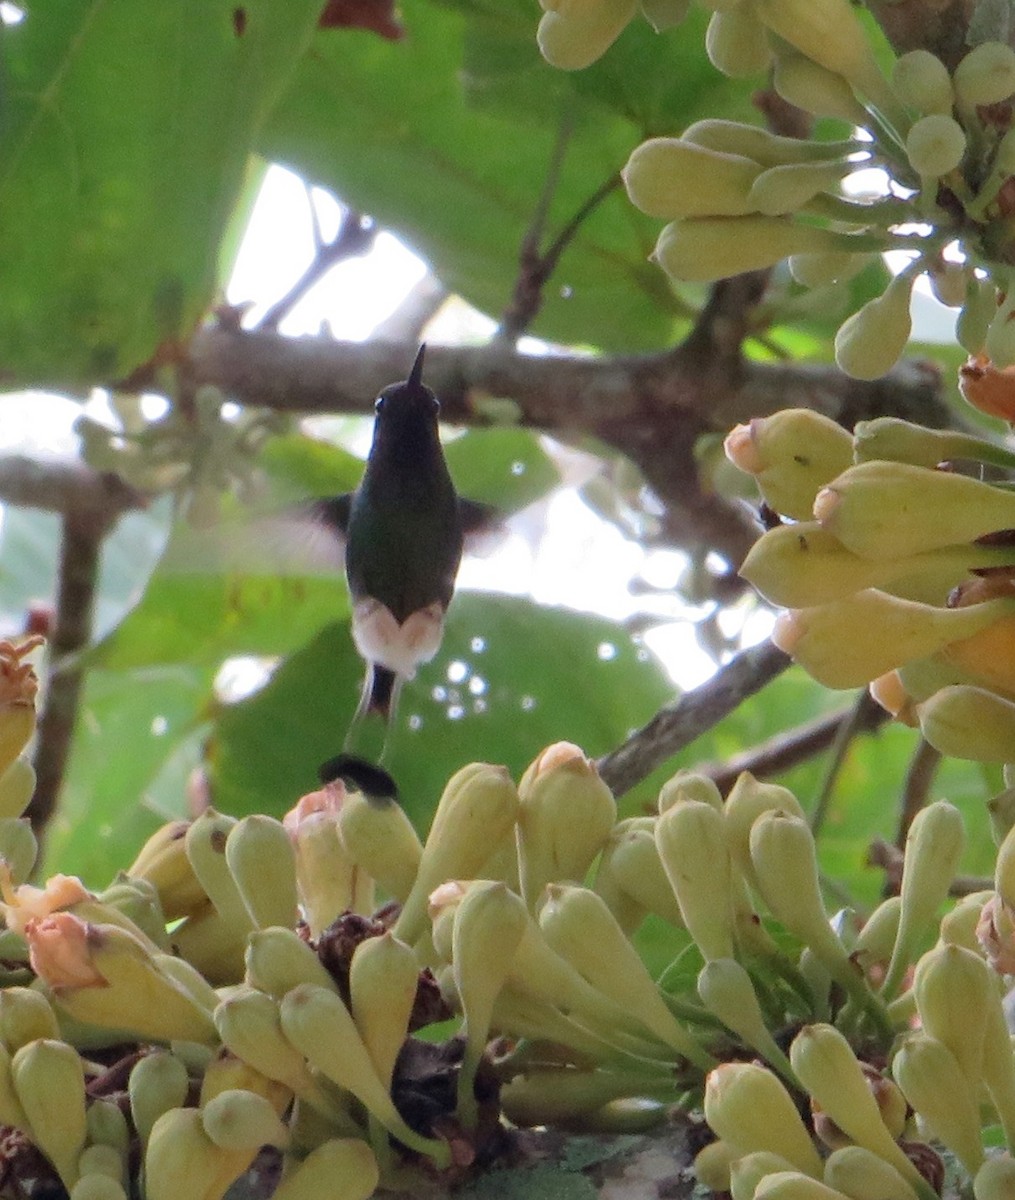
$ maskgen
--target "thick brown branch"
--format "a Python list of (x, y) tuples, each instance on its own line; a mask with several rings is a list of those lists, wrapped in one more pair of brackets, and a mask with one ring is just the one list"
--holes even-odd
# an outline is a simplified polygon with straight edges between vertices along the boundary
[(652, 720), (617, 749), (599, 761), (598, 766), (601, 775), (617, 796), (622, 795), (644, 779), (679, 751), (730, 713), (743, 701), (756, 693), (791, 664), (789, 657), (769, 641), (742, 652), (704, 684), (683, 696), (675, 703), (660, 710)]
[(19, 455), (2, 455), (0, 459), (0, 501), (50, 512), (88, 514), (90, 519), (113, 522), (126, 511), (144, 507), (145, 498), (115, 475), (96, 471), (79, 461), (70, 459), (35, 458)]

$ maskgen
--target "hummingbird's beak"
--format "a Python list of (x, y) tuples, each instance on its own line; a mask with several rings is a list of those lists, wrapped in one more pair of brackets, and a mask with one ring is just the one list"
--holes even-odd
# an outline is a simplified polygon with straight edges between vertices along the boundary
[(420, 346), (406, 385), (411, 388), (421, 386), (421, 379), (426, 343), (420, 344)]

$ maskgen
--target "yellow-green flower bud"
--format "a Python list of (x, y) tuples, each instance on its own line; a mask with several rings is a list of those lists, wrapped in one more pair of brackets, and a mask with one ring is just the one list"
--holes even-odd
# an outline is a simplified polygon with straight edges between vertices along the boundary
[(885, 996), (892, 997), (900, 985), (907, 969), (914, 960), (920, 940), (933, 922), (938, 909), (945, 899), (966, 842), (962, 816), (954, 806), (944, 801), (938, 801), (921, 810), (914, 819), (907, 834), (901, 888), (901, 906), (898, 932), (883, 990)]
[(472, 878), (514, 824), (518, 813), (519, 801), (517, 789), (504, 767), (475, 763), (460, 769), (446, 784), (434, 816), (412, 888), (392, 932), (412, 946), (426, 928), (428, 897), (434, 889), (448, 880)]
[(262, 814), (254, 814), (243, 818), (229, 831), (225, 846), (226, 861), (236, 883), (250, 919), (258, 929), (273, 926), (295, 926), (298, 915), (298, 899), (294, 850), (288, 834), (280, 821)]
[(848, 432), (831, 419), (809, 409), (786, 409), (735, 427), (726, 437), (724, 445), (727, 456), (737, 467), (755, 477), (766, 503), (776, 511), (795, 520), (806, 520), (810, 517), (818, 492), (852, 463), (852, 440)]
[(854, 90), (874, 103), (888, 119), (905, 129), (905, 114), (877, 63), (866, 30), (848, 0), (756, 0), (755, 8), (758, 18), (773, 31), (810, 60), (843, 77)]
[(333, 1138), (318, 1145), (291, 1170), (287, 1172), (272, 1195), (274, 1200), (370, 1200), (379, 1184), (379, 1169), (373, 1153), (365, 1141), (354, 1138)]
[(998, 849), (995, 864), (994, 879), (995, 889), (1005, 904), (1011, 908), (1015, 908), (1015, 829), (1006, 835)]
[(925, 739), (942, 754), (975, 761), (1004, 763), (1011, 760), (1015, 751), (1015, 704), (986, 689), (965, 685), (954, 685), (940, 690), (918, 706), (920, 728)]
[[(678, 928), (684, 928), (679, 906), (663, 867), (655, 840), (653, 829), (630, 829), (620, 835), (609, 851), (609, 869), (616, 883), (623, 892), (634, 900), (643, 912), (651, 912)], [(602, 896), (598, 873), (595, 890)], [(612, 905), (611, 909), (623, 928), (623, 923)]]
[(939, 939), (942, 944), (956, 945), (980, 953), (980, 944), (976, 933), (985, 904), (995, 896), (993, 891), (984, 890), (972, 893), (961, 898), (950, 911), (943, 916), (939, 928)]
[(672, 279), (693, 282), (710, 282), (748, 271), (766, 268), (793, 254), (841, 250), (855, 252), (877, 249), (883, 245), (883, 239), (876, 235), (859, 235), (840, 233), (813, 225), (798, 224), (787, 217), (745, 216), (702, 216), (673, 221), (662, 230), (652, 257)]
[(666, 31), (680, 24), (686, 17), (690, 7), (690, 0), (641, 0), (640, 4), (643, 16), (650, 23), (657, 33)]
[(775, 1074), (766, 1068), (750, 1063), (725, 1063), (713, 1070), (706, 1079), (704, 1102), (705, 1117), (713, 1131), (743, 1155), (758, 1151), (768, 1151), (785, 1159), (796, 1168), (818, 1180), (822, 1174), (822, 1163), (791, 1096)]
[(975, 1175), (983, 1160), (979, 1112), (968, 1082), (954, 1056), (946, 1046), (926, 1033), (912, 1033), (904, 1038), (891, 1064), (892, 1073), (907, 1099), (931, 1133), (954, 1153), (971, 1176)]
[(404, 902), (411, 891), (422, 854), (422, 845), (410, 820), (399, 804), (377, 805), (357, 791), (346, 795), (338, 811), (338, 830), (342, 845), (351, 861), (373, 878), (384, 892), (399, 902)]
[(185, 1104), (189, 1088), (188, 1072), (182, 1061), (176, 1055), (164, 1050), (158, 1050), (141, 1058), (132, 1069), (128, 1081), (128, 1092), (131, 1118), (143, 1146), (147, 1145), (148, 1138), (157, 1119), (165, 1112)]
[(851, 87), (841, 75), (827, 69), (811, 58), (794, 52), (780, 52), (776, 57), (772, 85), (783, 99), (819, 117), (835, 118), (846, 122), (853, 127), (864, 127), (869, 118), (865, 108), (856, 98)]
[(1015, 494), (966, 476), (893, 462), (863, 462), (847, 470), (819, 493), (814, 503), (814, 517), (850, 549), (864, 557), (879, 558), (909, 555), (945, 546), (966, 543), (994, 531), (1015, 526)]
[(829, 1187), (821, 1181), (794, 1171), (772, 1173), (761, 1180), (754, 1193), (755, 1200), (851, 1200), (842, 1193)]
[(789, 268), (793, 279), (805, 287), (816, 288), (835, 283), (847, 281), (858, 274), (875, 260), (875, 256), (868, 254), (854, 254), (843, 252), (793, 255), (789, 260)]
[(993, 601), (963, 609), (947, 609), (908, 601), (871, 588), (823, 605), (786, 612), (779, 615), (771, 639), (822, 684), (834, 688), (852, 688), (864, 685), (888, 671), (916, 659), (923, 658), (989, 627), (1008, 612), (1007, 601)]
[(697, 987), (699, 995), (708, 1010), (764, 1058), (794, 1086), (795, 1080), (788, 1060), (769, 1032), (750, 977), (744, 967), (732, 959), (715, 959), (705, 964), (698, 976)]
[(872, 968), (886, 970), (897, 938), (901, 909), (901, 896), (891, 896), (882, 901), (871, 914), (861, 929), (851, 950), (851, 955), (869, 978)]
[(1015, 52), (1007, 44), (996, 41), (986, 41), (976, 46), (965, 55), (954, 71), (953, 79), (956, 96), (961, 104), (976, 106), (1000, 103), (1015, 93)]
[(726, 799), (723, 811), (726, 840), (734, 865), (756, 892), (757, 880), (750, 854), (750, 835), (753, 824), (763, 813), (777, 811), (804, 819), (803, 810), (792, 792), (783, 786), (759, 781), (748, 771), (739, 775)]
[(419, 965), (412, 949), (389, 932), (361, 941), (354, 950), (349, 971), (350, 1005), (354, 1021), (382, 1082), (389, 1087), (397, 1056), (405, 1041), (416, 995), (419, 976)]
[(773, 60), (765, 26), (757, 19), (748, 4), (741, 4), (731, 10), (713, 12), (706, 33), (706, 51), (711, 62), (722, 73), (733, 78), (747, 77), (765, 70)]
[(23, 1045), (30, 1041), (41, 1038), (57, 1039), (60, 1035), (56, 1016), (50, 1003), (42, 993), (29, 988), (12, 986), (0, 990), (0, 1035), (9, 1052), (13, 1054)]
[(982, 439), (952, 430), (927, 428), (898, 418), (882, 417), (856, 423), (853, 438), (855, 462), (889, 460), (931, 470), (946, 461), (967, 460), (995, 463), (1000, 466), (1014, 466), (1015, 458), (1008, 451)]
[(910, 164), (921, 176), (935, 180), (959, 167), (966, 150), (966, 135), (960, 124), (950, 116), (942, 114), (933, 114), (921, 118), (912, 125), (906, 140), (906, 149)]
[(707, 803), (689, 800), (673, 806), (658, 818), (655, 834), (657, 848), (665, 871), (678, 901), (684, 923), (706, 960), (733, 957), (732, 867), (725, 837), (723, 816)]
[(715, 1063), (674, 1017), (660, 995), (640, 956), (625, 936), (601, 898), (591, 891), (579, 887), (550, 885), (545, 905), (539, 913), (539, 925), (549, 945), (572, 965), (589, 983), (618, 1004), (662, 1042), (707, 1071)]
[(594, 764), (578, 747), (561, 741), (546, 749), (528, 768), (518, 787), (517, 840), (521, 890), (527, 905), (533, 910), (547, 883), (563, 880), (581, 882), (595, 857), (607, 842), (616, 821), (616, 803), (608, 786), (602, 781)]
[(714, 781), (708, 776), (682, 770), (676, 773), (662, 785), (657, 802), (657, 810), (661, 814), (668, 810), (673, 804), (688, 800), (694, 800), (708, 803), (718, 811), (722, 811), (723, 803), (722, 795)]
[[(716, 118), (707, 118), (690, 125), (681, 136), (681, 140), (713, 150), (748, 158), (764, 168), (790, 163), (811, 163), (822, 160), (842, 159), (868, 149), (865, 143), (850, 140), (820, 141), (779, 136), (760, 126)], [(821, 282), (827, 282), (830, 277), (825, 276)]]
[(757, 163), (743, 156), (710, 149), (683, 139), (659, 137), (648, 140), (635, 149), (621, 173), (631, 202), (647, 215), (668, 220), (693, 216), (735, 216), (754, 212), (754, 205), (747, 200), (750, 187), (762, 169)]
[(588, 66), (603, 55), (633, 17), (637, 8), (637, 0), (578, 0), (572, 3), (544, 0), (543, 6), (546, 11), (538, 26), (537, 39), (542, 54), (552, 65), (565, 70), (577, 70)]
[(836, 192), (844, 176), (850, 174), (853, 168), (848, 163), (807, 162), (777, 165), (764, 170), (755, 180), (747, 197), (752, 209), (768, 216), (790, 215), (801, 209), (821, 192)]
[(926, 49), (916, 49), (901, 56), (893, 65), (891, 78), (896, 94), (903, 103), (924, 115), (937, 114), (950, 115), (954, 99), (951, 79), (947, 69), (942, 61)]
[[(1015, 296), (1008, 296), (998, 307), (987, 328), (983, 348), (993, 367), (1001, 371), (1015, 363)], [(967, 387), (966, 396), (971, 395)]]
[(996, 286), (990, 278), (979, 279), (975, 275), (971, 275), (967, 283), (967, 292), (965, 302), (957, 320), (956, 336), (959, 343), (970, 355), (979, 355), (983, 350), (988, 330), (997, 310), (997, 297)]
[(729, 1169), (729, 1185), (725, 1190), (730, 1191), (734, 1200), (753, 1200), (757, 1187), (766, 1176), (781, 1172), (793, 1171), (793, 1165), (779, 1155), (763, 1150), (743, 1155), (733, 1161)]
[(337, 991), (334, 981), (315, 951), (293, 929), (275, 927), (256, 931), (249, 938), (245, 958), (247, 984), (280, 1000), (290, 989), (301, 983), (310, 983)]
[(717, 1138), (701, 1149), (694, 1158), (693, 1169), (696, 1180), (699, 1186), (713, 1192), (729, 1192), (731, 1188), (732, 1167), (739, 1161), (736, 1149)]
[(887, 1129), (865, 1073), (845, 1037), (831, 1025), (818, 1024), (803, 1027), (790, 1046), (790, 1060), (801, 1083), (824, 1114), (852, 1141), (879, 1156), (896, 1168), (918, 1191), (925, 1192), (924, 1180)]
[(910, 306), (914, 275), (904, 270), (892, 279), (881, 296), (869, 301), (843, 323), (835, 337), (835, 357), (839, 367), (854, 378), (871, 380), (886, 374), (900, 358), (909, 339), (912, 327)]
[(70, 1190), (78, 1178), (78, 1162), (85, 1145), (86, 1129), (85, 1085), (82, 1059), (76, 1050), (65, 1042), (53, 1039), (37, 1039), (21, 1047), (11, 1058), (11, 1075), (14, 1088), (30, 1127), (32, 1140), (57, 1171), (65, 1187)]
[(201, 1107), (201, 1117), (203, 1126), (210, 1139), (220, 1148), (233, 1151), (255, 1149), (268, 1145), (285, 1149), (289, 1142), (289, 1130), (266, 1098), (253, 1092), (238, 1088), (222, 1091)]
[(975, 1094), (982, 1078), (985, 1028), (983, 1018), (996, 994), (996, 978), (979, 955), (959, 946), (941, 945), (923, 955), (916, 966), (913, 987), (923, 1029), (950, 1049)]
[(22, 816), (34, 793), (37, 780), (35, 768), (25, 755), (21, 754), (12, 761), (0, 775), (0, 818), (16, 818)]
[(979, 1169), (973, 1181), (973, 1193), (976, 1200), (1009, 1200), (1015, 1193), (1015, 1161), (1008, 1152), (986, 1160)]
[(882, 1157), (859, 1145), (850, 1145), (834, 1150), (825, 1162), (824, 1180), (826, 1184), (854, 1200), (917, 1200), (917, 1194), (913, 1187), (894, 1166), (887, 1162)]

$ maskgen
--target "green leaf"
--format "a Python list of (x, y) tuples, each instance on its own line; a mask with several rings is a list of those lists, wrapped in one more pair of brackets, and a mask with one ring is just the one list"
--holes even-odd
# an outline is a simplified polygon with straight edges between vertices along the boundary
[[(153, 670), (89, 672), (82, 695), (71, 758), (61, 794), (59, 811), (47, 829), (45, 872), (64, 870), (80, 875), (89, 886), (103, 888), (118, 870), (126, 868), (145, 838), (166, 820), (186, 816), (186, 775), (200, 761), (200, 721), (209, 696), (214, 672), (204, 667), (178, 666)], [(168, 768), (172, 786), (161, 785)]]
[[(648, 719), (672, 691), (659, 666), (614, 622), (565, 610), (542, 608), (524, 599), (461, 592), (452, 603), (441, 653), (405, 686), (386, 764), (399, 784), (403, 803), (424, 829), (446, 779), (469, 761), (504, 762), (516, 777), (544, 746), (559, 739), (577, 742), (589, 755), (600, 756), (623, 740), (631, 729)], [(317, 765), (338, 752), (356, 702), (362, 670), (345, 626), (332, 626), (280, 666), (263, 691), (221, 712), (210, 759), (216, 803), (229, 812), (283, 811), (316, 785)]]
[(307, 45), (321, 7), (318, 0), (293, 0), (283, 6), (263, 0), (177, 0), (50, 0), (26, 5), (27, 15), (18, 25), (3, 28), (4, 119), (0, 126), (0, 281), (5, 298), (0, 315), (0, 358), (10, 379), (83, 385), (122, 377), (150, 358), (160, 342), (188, 336), (214, 295), (217, 249), (243, 181), (251, 142), (262, 119)]
[[(301, 646), (325, 624), (350, 612), (344, 579), (337, 570), (309, 574), (300, 562), (300, 549), (271, 544), (277, 532), (240, 524), (204, 534), (179, 526), (158, 570), (154, 573), (139, 603), (116, 629), (91, 652), (90, 660), (110, 670), (182, 663), (217, 667), (230, 655), (280, 655)], [(258, 552), (264, 556), (260, 569), (253, 559)]]
[(446, 444), (445, 455), (456, 488), (462, 496), (493, 505), (502, 512), (516, 511), (544, 496), (560, 482), (559, 472), (532, 432), (521, 428), (490, 428), (472, 430)]
[[(521, 243), (531, 222), (554, 151), (560, 121), (574, 118), (576, 127), (551, 204), (549, 231), (554, 235), (624, 164), (645, 130), (600, 104), (570, 92), (560, 113), (535, 120), (482, 109), (472, 103), (462, 81), (471, 19), (417, 0), (402, 5), (407, 37), (397, 44), (320, 32), (286, 95), (264, 126), (257, 146), (263, 154), (334, 190), (341, 198), (403, 236), (434, 268), (444, 284), (486, 312), (501, 313), (512, 295)], [(685, 311), (659, 270), (646, 261), (659, 227), (636, 211), (618, 188), (596, 209), (565, 252), (533, 331), (562, 341), (633, 350), (668, 343), (675, 319)], [(525, 38), (533, 38), (524, 55), (533, 57), (537, 9), (532, 5)], [(631, 87), (655, 88), (644, 71)], [(541, 75), (548, 68), (529, 58)]]

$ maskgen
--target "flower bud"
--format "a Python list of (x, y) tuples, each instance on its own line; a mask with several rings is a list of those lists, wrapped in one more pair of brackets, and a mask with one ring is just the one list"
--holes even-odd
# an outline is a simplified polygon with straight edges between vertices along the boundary
[[(971, 355), (979, 355), (983, 351), (988, 329), (997, 311), (997, 288), (990, 278), (979, 279), (972, 273), (967, 283), (967, 293), (965, 302), (957, 320), (956, 335), (959, 344)], [(962, 381), (962, 373), (960, 369), (960, 385)]]
[(433, 818), (414, 883), (392, 932), (411, 946), (426, 928), (428, 897), (433, 890), (449, 879), (471, 879), (489, 856), (492, 847), (498, 845), (515, 824), (519, 806), (518, 792), (505, 768), (476, 762), (459, 770), (446, 785)]
[(773, 60), (765, 27), (755, 16), (749, 5), (742, 4), (727, 11), (717, 11), (712, 14), (706, 33), (706, 51), (710, 60), (717, 70), (732, 78), (748, 77), (765, 70)]
[(842, 1193), (829, 1187), (822, 1182), (794, 1171), (772, 1173), (761, 1180), (754, 1193), (755, 1200), (851, 1200)]
[(357, 945), (353, 953), (349, 973), (350, 1005), (354, 1021), (382, 1082), (389, 1088), (397, 1057), (406, 1039), (418, 987), (419, 966), (412, 948), (397, 940), (389, 931), (377, 937), (366, 938)]
[(641, 9), (643, 15), (657, 33), (664, 32), (682, 23), (686, 17), (690, 7), (690, 0), (641, 0)]
[(766, 1068), (750, 1063), (725, 1063), (714, 1069), (706, 1078), (704, 1104), (706, 1121), (716, 1134), (743, 1155), (762, 1150), (777, 1154), (814, 1179), (822, 1177), (822, 1163), (791, 1097), (776, 1075)]
[(764, 1058), (794, 1086), (795, 1080), (788, 1060), (769, 1032), (750, 977), (744, 967), (732, 959), (714, 959), (705, 964), (698, 976), (697, 987), (699, 995), (708, 1010), (747, 1044)]
[(865, 1074), (848, 1042), (838, 1030), (826, 1024), (804, 1026), (790, 1046), (790, 1060), (801, 1083), (821, 1110), (852, 1141), (884, 1159), (911, 1183), (922, 1188), (922, 1177), (888, 1131)]
[(787, 217), (743, 216), (700, 216), (673, 221), (662, 230), (652, 257), (672, 279), (690, 282), (710, 282), (748, 271), (766, 268), (791, 255), (832, 251), (861, 252), (880, 248), (882, 240), (879, 236), (841, 233), (813, 225), (798, 224)]
[(332, 1138), (318, 1145), (291, 1170), (287, 1172), (272, 1194), (273, 1200), (370, 1200), (379, 1184), (379, 1169), (372, 1150), (366, 1142), (357, 1138)]
[[(707, 118), (690, 125), (681, 136), (682, 140), (716, 151), (742, 156), (765, 168), (790, 163), (811, 163), (823, 160), (842, 159), (868, 149), (865, 143), (850, 140), (832, 141), (821, 141), (779, 136), (760, 126), (716, 118)], [(825, 275), (820, 282), (840, 277)]]
[(725, 837), (723, 816), (708, 804), (698, 801), (686, 801), (671, 807), (658, 818), (655, 834), (656, 844), (665, 872), (678, 901), (683, 922), (706, 960), (733, 957), (732, 882), (732, 867)]
[(762, 168), (747, 157), (706, 148), (683, 139), (658, 137), (649, 140), (636, 147), (621, 174), (633, 205), (649, 216), (669, 220), (694, 216), (733, 216), (751, 213), (755, 209), (747, 198), (752, 184)]
[(578, 70), (590, 65), (603, 55), (633, 17), (637, 8), (637, 0), (582, 0), (572, 4), (544, 3), (545, 13), (538, 26), (537, 39), (540, 50), (549, 63), (563, 70)]
[(850, 688), (862, 686), (885, 672), (913, 660), (926, 657), (992, 625), (1005, 614), (1007, 601), (996, 601), (966, 609), (945, 609), (901, 599), (873, 589), (868, 589), (823, 605), (781, 613), (777, 619), (771, 640), (802, 665), (818, 681), (831, 688)]
[(780, 52), (776, 57), (772, 85), (783, 99), (819, 117), (835, 118), (846, 122), (852, 127), (864, 127), (869, 120), (866, 110), (856, 98), (851, 87), (841, 75), (829, 70), (810, 57), (793, 52)]
[(262, 814), (253, 814), (243, 818), (229, 830), (225, 845), (225, 857), (251, 921), (258, 929), (273, 926), (295, 926), (298, 915), (298, 900), (294, 850), (288, 835), (280, 821)]
[(835, 358), (839, 367), (854, 378), (869, 380), (885, 375), (900, 358), (910, 337), (912, 325), (910, 312), (911, 294), (915, 277), (911, 271), (905, 270), (892, 278), (882, 295), (866, 303), (843, 323), (835, 337)]
[(859, 94), (872, 101), (888, 119), (905, 129), (905, 114), (877, 64), (867, 32), (848, 0), (756, 0), (755, 8), (758, 18), (780, 37), (809, 59), (843, 78)]
[(898, 418), (882, 417), (856, 423), (853, 436), (854, 454), (857, 463), (881, 459), (905, 463), (919, 468), (931, 469), (946, 461), (966, 460), (992, 463), (1004, 467), (1015, 467), (1015, 455), (991, 442), (952, 430), (927, 428)]
[(724, 445), (727, 456), (737, 467), (755, 477), (767, 503), (778, 512), (795, 520), (807, 520), (811, 515), (816, 496), (822, 487), (842, 474), (852, 463), (852, 441), (847, 431), (830, 419), (808, 409), (787, 409), (736, 427), (727, 435)]
[(7, 1048), (12, 1054), (30, 1041), (43, 1038), (59, 1039), (59, 1031), (56, 1017), (50, 1003), (42, 993), (26, 987), (6, 987), (0, 993), (0, 1035)]
[(903, 1178), (899, 1171), (880, 1156), (861, 1146), (849, 1145), (833, 1151), (825, 1162), (824, 1180), (826, 1184), (854, 1200), (917, 1200), (917, 1194), (911, 1184)]
[(968, 1081), (951, 1051), (935, 1038), (925, 1033), (911, 1033), (904, 1038), (892, 1062), (892, 1072), (908, 1101), (933, 1135), (953, 1152), (970, 1175), (975, 1175), (983, 1160), (979, 1113)]
[[(644, 911), (650, 912), (678, 928), (684, 928), (679, 906), (664, 869), (655, 840), (654, 829), (631, 829), (621, 834), (609, 850), (609, 868), (616, 883)], [(595, 890), (602, 896), (598, 873)]]
[(1008, 99), (1015, 91), (1015, 52), (1006, 44), (996, 41), (986, 41), (976, 46), (966, 54), (955, 69), (953, 79), (956, 96), (961, 104), (975, 106), (996, 104)]
[(1015, 495), (966, 476), (893, 462), (865, 462), (847, 469), (816, 496), (813, 515), (848, 548), (865, 557), (879, 558), (916, 553), (945, 546), (969, 542), (986, 534), (1015, 526)]
[(958, 685), (943, 688), (918, 706), (919, 724), (924, 738), (942, 754), (975, 761), (1004, 763), (1012, 759), (1015, 745), (1015, 704), (985, 689), (966, 685)]
[[(983, 1018), (992, 1001), (997, 999), (993, 974), (978, 954), (955, 945), (941, 945), (923, 955), (917, 965), (912, 985), (923, 1029), (947, 1047), (953, 1053), (974, 1094), (978, 1089), (982, 1076), (985, 1030)], [(970, 1020), (971, 1013), (978, 1013), (978, 1019)]]
[(548, 882), (555, 881), (582, 881), (593, 860), (605, 844), (616, 822), (616, 804), (609, 788), (601, 779), (595, 766), (576, 745), (560, 742), (546, 749), (528, 769), (518, 786), (517, 843), (522, 895), (532, 911)]
[(849, 163), (807, 162), (776, 165), (765, 170), (754, 180), (747, 198), (752, 210), (769, 216), (790, 215), (800, 210), (819, 193), (837, 191), (844, 176), (852, 172), (853, 168)]
[(935, 180), (959, 167), (966, 150), (966, 135), (961, 126), (950, 115), (934, 114), (923, 117), (914, 123), (906, 138), (906, 150), (910, 164), (921, 177)]
[(895, 91), (901, 101), (923, 115), (938, 114), (950, 115), (954, 99), (951, 81), (947, 68), (941, 60), (925, 49), (916, 49), (901, 56), (893, 65), (891, 79)]
[(753, 824), (763, 813), (775, 811), (804, 819), (804, 813), (794, 794), (788, 789), (779, 785), (759, 781), (749, 772), (744, 771), (738, 776), (726, 799), (723, 811), (725, 836), (734, 865), (756, 892), (757, 880), (750, 854), (750, 835)]
[[(343, 843), (339, 830), (340, 812), (351, 799), (340, 781), (335, 781), (324, 788), (303, 796), (283, 818), (283, 826), (291, 842), (295, 860), (295, 875), (300, 902), (312, 936), (317, 937), (341, 914), (347, 910), (362, 913), (372, 912), (374, 899), (371, 875), (350, 854)], [(383, 810), (360, 796), (362, 804), (386, 813), (388, 808), (401, 810), (398, 805), (386, 805)], [(279, 921), (273, 924), (293, 924)]]
[(592, 985), (627, 1011), (632, 1019), (640, 1022), (660, 1041), (706, 1071), (715, 1063), (670, 1012), (636, 950), (624, 935), (601, 898), (581, 887), (550, 885), (545, 905), (539, 913), (539, 925), (549, 945), (572, 965)]
[(402, 903), (407, 899), (416, 877), (422, 852), (422, 845), (410, 820), (399, 804), (376, 805), (358, 791), (345, 794), (337, 815), (339, 834), (345, 853), (356, 868), (373, 878), (385, 894)]
[(874, 256), (867, 254), (854, 254), (843, 252), (793, 255), (789, 260), (789, 271), (795, 281), (806, 287), (816, 288), (831, 284), (848, 281), (857, 275), (875, 260)]
[(657, 809), (660, 814), (665, 813), (674, 804), (688, 800), (694, 800), (707, 803), (718, 811), (722, 811), (723, 803), (722, 795), (714, 781), (708, 776), (682, 770), (676, 773), (662, 785), (657, 801)]
[(900, 894), (901, 902), (898, 931), (882, 993), (891, 998), (900, 987), (906, 971), (915, 958), (917, 947), (947, 895), (965, 844), (964, 826), (961, 815), (954, 806), (944, 801), (937, 801), (921, 810), (913, 820), (907, 833)]
[(730, 1181), (726, 1190), (732, 1193), (733, 1200), (753, 1200), (757, 1187), (765, 1177), (779, 1172), (792, 1171), (793, 1165), (780, 1156), (764, 1150), (752, 1152), (734, 1159), (728, 1170)]
[[(0, 641), (0, 773), (4, 773), (24, 750), (35, 731), (36, 721), (35, 699), (38, 691), (38, 680), (33, 666), (24, 659), (45, 642), (41, 636), (31, 636), (17, 645), (6, 639)], [(17, 816), (21, 814), (11, 812), (4, 815)]]
[(268, 1145), (285, 1149), (289, 1142), (289, 1130), (266, 1098), (253, 1092), (241, 1089), (229, 1089), (221, 1092), (201, 1107), (201, 1119), (205, 1132), (216, 1145), (225, 1150), (256, 1150)]
[(1015, 1161), (1008, 1152), (983, 1161), (973, 1181), (973, 1194), (976, 1200), (1009, 1200), (1015, 1193)]
[(32, 1139), (56, 1170), (65, 1187), (70, 1191), (78, 1177), (78, 1162), (85, 1145), (86, 1131), (86, 1095), (82, 1060), (77, 1051), (65, 1042), (54, 1039), (37, 1039), (21, 1047), (11, 1059), (11, 1076), (14, 1088), (32, 1132)]
[[(729, 1192), (731, 1188), (731, 1175), (733, 1166), (743, 1159), (739, 1158), (735, 1149), (720, 1139), (716, 1139), (699, 1150), (693, 1161), (693, 1172), (698, 1185), (712, 1192)], [(778, 1160), (781, 1164), (785, 1160)]]

